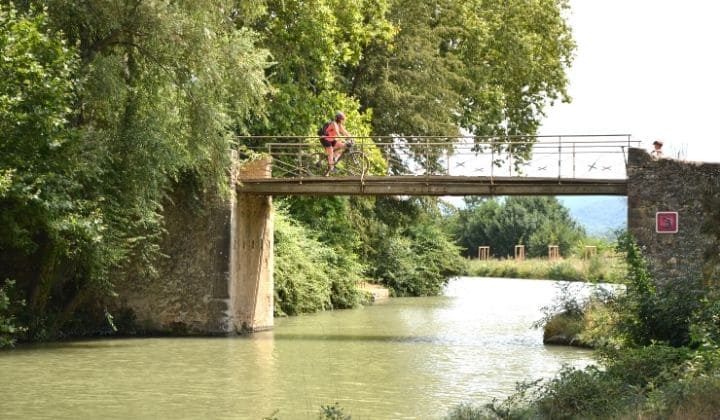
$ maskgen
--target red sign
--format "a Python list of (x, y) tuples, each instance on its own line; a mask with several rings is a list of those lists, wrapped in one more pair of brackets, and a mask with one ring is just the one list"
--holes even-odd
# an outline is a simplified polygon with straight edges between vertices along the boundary
[(656, 233), (678, 233), (678, 212), (656, 212)]

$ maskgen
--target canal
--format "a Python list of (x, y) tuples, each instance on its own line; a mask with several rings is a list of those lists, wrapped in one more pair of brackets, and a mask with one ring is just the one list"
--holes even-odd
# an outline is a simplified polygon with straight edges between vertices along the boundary
[(438, 419), (460, 402), (485, 403), (511, 394), (517, 381), (553, 377), (564, 364), (580, 367), (592, 362), (591, 353), (582, 349), (542, 346), (542, 332), (529, 327), (542, 316), (541, 307), (552, 302), (558, 289), (554, 281), (477, 278), (462, 277), (451, 281), (443, 296), (426, 298), (397, 298), (359, 309), (335, 311), (276, 320), (275, 329), (248, 337), (216, 338), (161, 338), (92, 340), (20, 348), (0, 354), (0, 412), (3, 418), (67, 419), (84, 418), (260, 419), (274, 414), (279, 419), (316, 419), (322, 405), (338, 404), (354, 419)]

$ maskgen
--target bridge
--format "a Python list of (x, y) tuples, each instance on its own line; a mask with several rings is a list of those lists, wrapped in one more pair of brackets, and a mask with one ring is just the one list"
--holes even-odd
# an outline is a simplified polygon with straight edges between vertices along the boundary
[(389, 137), (363, 137), (355, 139), (352, 147), (338, 164), (338, 174), (323, 177), (327, 164), (327, 159), (316, 137), (252, 137), (253, 141), (262, 139), (265, 143), (253, 150), (270, 158), (271, 167), (264, 171), (245, 174), (236, 192), (243, 194), (282, 195), (429, 195), (433, 196), (510, 195), (627, 195), (626, 169), (627, 150), (639, 143), (626, 134), (603, 135), (486, 137), (416, 137), (408, 140)]
[[(178, 191), (164, 209), (168, 233), (161, 251), (168, 256), (161, 264), (157, 278), (134, 283), (133, 288), (118, 290), (124, 302), (136, 315), (138, 322), (150, 331), (166, 332), (179, 330), (195, 334), (222, 334), (259, 331), (273, 326), (273, 196), (290, 194), (507, 195), (615, 194), (628, 196), (628, 228), (643, 249), (653, 275), (667, 283), (689, 282), (709, 273), (717, 278), (718, 270), (705, 262), (708, 255), (716, 256), (720, 247), (720, 230), (717, 225), (720, 191), (720, 163), (687, 162), (677, 159), (654, 160), (627, 137), (562, 136), (554, 138), (507, 140), (486, 139), (477, 146), (475, 138), (451, 146), (436, 139), (419, 139), (415, 142), (358, 139), (357, 150), (368, 159), (339, 169), (337, 176), (320, 177), (312, 167), (324, 165), (322, 151), (317, 149), (317, 138), (271, 139), (254, 139), (260, 148), (247, 154), (263, 151), (263, 158), (253, 160), (232, 173), (232, 187), (237, 193), (231, 198), (197, 191), (190, 199)], [(674, 229), (660, 230), (658, 214), (674, 216)]]

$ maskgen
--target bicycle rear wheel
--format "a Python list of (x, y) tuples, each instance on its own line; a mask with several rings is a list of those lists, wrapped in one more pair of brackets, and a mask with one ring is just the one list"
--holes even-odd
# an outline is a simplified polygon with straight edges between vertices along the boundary
[(327, 156), (325, 153), (318, 152), (310, 155), (306, 157), (302, 163), (302, 176), (321, 176), (325, 174), (328, 165)]
[(361, 176), (365, 175), (369, 167), (369, 162), (367, 157), (362, 152), (354, 150), (352, 150), (343, 155), (338, 169), (343, 173), (350, 176)]

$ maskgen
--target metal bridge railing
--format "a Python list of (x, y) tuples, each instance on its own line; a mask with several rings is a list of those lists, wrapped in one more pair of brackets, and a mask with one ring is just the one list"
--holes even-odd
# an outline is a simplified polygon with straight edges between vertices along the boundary
[[(451, 137), (355, 137), (353, 145), (337, 165), (338, 171), (332, 176), (426, 176), (435, 175), (477, 177), (526, 177), (572, 179), (621, 179), (626, 177), (627, 148), (638, 146), (640, 142), (633, 140), (629, 134), (609, 134), (605, 135), (581, 135), (482, 137), (473, 136)], [(317, 137), (294, 136), (286, 137), (240, 137), (240, 143), (250, 140), (255, 151), (267, 153), (272, 156), (274, 178), (298, 178), (322, 176), (327, 169), (327, 158)]]

